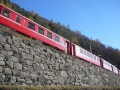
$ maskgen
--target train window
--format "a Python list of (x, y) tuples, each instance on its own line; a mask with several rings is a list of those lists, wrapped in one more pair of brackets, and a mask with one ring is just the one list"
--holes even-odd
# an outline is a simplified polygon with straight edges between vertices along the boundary
[(90, 57), (89, 54), (89, 52), (87, 52), (87, 56)]
[(109, 63), (107, 63), (107, 66), (109, 66)]
[(97, 61), (100, 62), (99, 56), (98, 58), (97, 56)]
[(110, 64), (108, 62), (104, 61), (106, 65), (110, 67)]
[(42, 34), (43, 36), (44, 34), (44, 30), (42, 28), (38, 27), (38, 33)]
[(80, 50), (78, 46), (76, 46), (76, 47), (77, 52), (81, 52), (78, 50)]
[(104, 61), (105, 66), (106, 65), (106, 61)]
[(80, 53), (84, 54), (83, 53), (83, 49), (81, 48), (80, 48)]
[(60, 42), (60, 38), (59, 37), (55, 35), (55, 36), (54, 40), (58, 42)]
[(65, 41), (66, 40), (62, 39), (62, 45), (65, 45)]
[(90, 54), (90, 57), (93, 58), (93, 56), (94, 55)]
[(106, 62), (105, 63), (108, 67), (108, 63)]
[(96, 60), (96, 56), (94, 56), (94, 60)]
[(113, 70), (116, 71), (118, 69), (114, 66), (113, 65)]
[(17, 16), (16, 18), (16, 22), (20, 23), (20, 16)]
[(52, 33), (48, 32), (47, 33), (47, 37), (52, 39)]
[(91, 54), (89, 54), (90, 59), (91, 58)]
[(84, 49), (84, 55), (86, 55), (86, 51)]
[(8, 18), (10, 17), (10, 11), (9, 11), (5, 9), (3, 9), (2, 14), (4, 16)]
[(29, 22), (28, 23), (28, 28), (33, 29), (31, 30), (35, 30), (35, 25), (33, 23)]

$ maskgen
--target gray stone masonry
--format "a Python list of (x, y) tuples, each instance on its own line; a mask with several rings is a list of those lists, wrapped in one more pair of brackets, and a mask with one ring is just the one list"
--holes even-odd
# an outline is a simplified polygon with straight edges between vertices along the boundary
[(50, 48), (48, 48), (45, 46), (34, 43), (16, 36), (14, 36), (8, 33), (4, 32), (0, 30), (0, 84), (3, 85), (50, 85), (59, 85), (57, 86), (64, 85), (71, 85), (90, 86), (120, 86), (120, 75), (118, 75), (112, 72), (96, 66), (84, 61), (77, 58)]

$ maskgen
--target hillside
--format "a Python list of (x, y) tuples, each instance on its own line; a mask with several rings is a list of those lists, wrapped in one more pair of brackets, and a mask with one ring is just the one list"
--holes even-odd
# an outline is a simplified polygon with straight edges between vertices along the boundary
[(30, 19), (41, 25), (58, 34), (69, 40), (74, 43), (84, 48), (89, 51), (90, 49), (90, 45), (92, 48), (92, 53), (96, 55), (101, 55), (102, 58), (111, 63), (120, 69), (120, 50), (117, 49), (110, 46), (107, 46), (102, 43), (101, 42), (99, 39), (93, 40), (84, 35), (81, 34), (81, 32), (76, 30), (77, 31), (72, 31), (69, 27), (69, 26), (62, 25), (60, 22), (56, 23), (52, 20), (54, 19), (48, 20), (43, 17), (42, 17), (33, 11), (27, 11), (19, 6), (19, 5), (16, 4), (11, 2), (10, 0), (0, 0), (0, 4), (1, 3), (10, 8), (21, 14)]

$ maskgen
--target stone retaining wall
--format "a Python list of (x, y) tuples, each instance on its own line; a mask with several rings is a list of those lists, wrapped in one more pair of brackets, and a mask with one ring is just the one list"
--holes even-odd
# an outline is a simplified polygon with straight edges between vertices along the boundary
[(2, 31), (0, 29), (0, 84), (3, 85), (79, 85), (84, 86), (88, 85), (97, 86), (120, 86), (120, 76), (112, 72), (101, 68), (86, 62), (77, 58), (58, 51), (47, 47), (42, 45), (37, 44), (29, 41), (30, 40), (23, 39), (21, 38)]

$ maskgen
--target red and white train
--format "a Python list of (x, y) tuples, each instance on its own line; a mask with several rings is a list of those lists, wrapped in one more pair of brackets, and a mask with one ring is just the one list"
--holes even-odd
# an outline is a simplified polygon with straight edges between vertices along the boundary
[(101, 58), (93, 54), (79, 46), (70, 42), (70, 41), (62, 37), (40, 25), (36, 23), (12, 10), (0, 4), (0, 24), (4, 25), (12, 29), (24, 34), (33, 38), (41, 41), (44, 42), (44, 43), (56, 48), (71, 55), (73, 55), (86, 61), (98, 66), (114, 72), (115, 73), (120, 74), (120, 70), (118, 69), (113, 65)]

